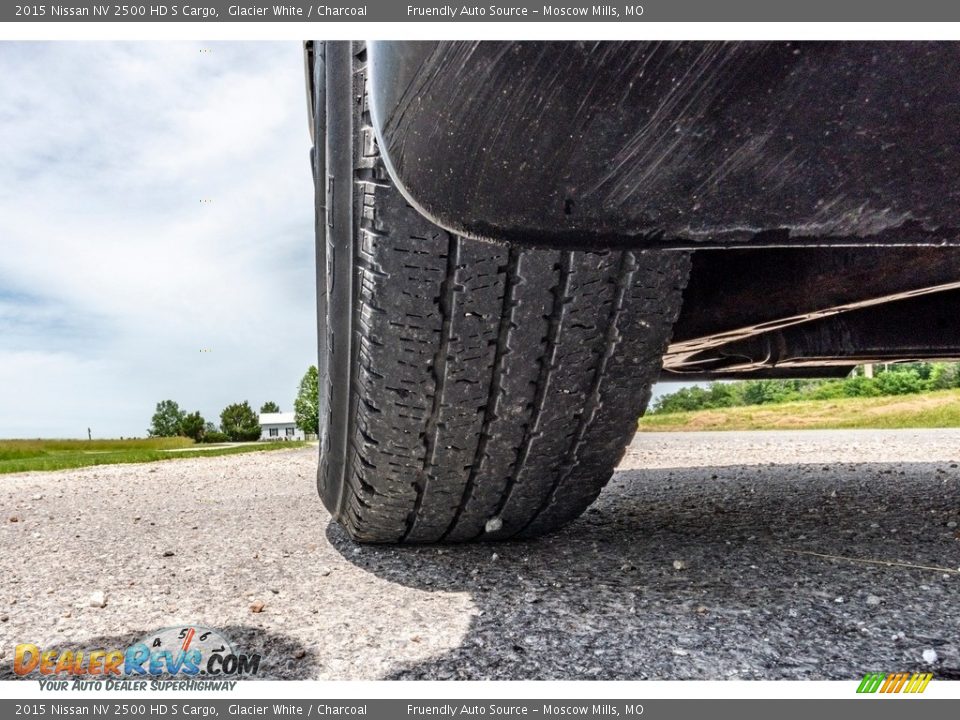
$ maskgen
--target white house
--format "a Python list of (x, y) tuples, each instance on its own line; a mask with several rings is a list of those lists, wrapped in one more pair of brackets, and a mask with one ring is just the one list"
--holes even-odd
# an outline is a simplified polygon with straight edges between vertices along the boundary
[(294, 412), (282, 412), (280, 413), (261, 413), (258, 418), (261, 429), (261, 440), (269, 441), (284, 440), (305, 440), (304, 432), (296, 426)]

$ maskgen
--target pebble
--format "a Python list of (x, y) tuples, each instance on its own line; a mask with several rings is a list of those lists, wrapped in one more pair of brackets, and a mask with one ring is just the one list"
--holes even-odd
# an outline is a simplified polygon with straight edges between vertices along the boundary
[(872, 594), (867, 596), (866, 601), (866, 605), (876, 606), (881, 604), (881, 599), (877, 596)]
[(265, 603), (261, 601), (257, 601), (250, 605), (250, 612), (257, 614), (262, 613), (265, 607)]
[(672, 565), (674, 569), (679, 571), (687, 569), (687, 563), (683, 560), (677, 559), (673, 561)]
[(923, 651), (922, 656), (924, 661), (928, 664), (935, 664), (938, 660), (938, 655), (936, 651), (932, 648), (928, 648)]
[(502, 519), (498, 517), (495, 517), (488, 520), (485, 525), (485, 532), (490, 533), (495, 532), (501, 529), (503, 525)]
[(89, 598), (89, 604), (91, 607), (104, 608), (107, 603), (106, 593), (102, 591), (94, 591)]
[(162, 553), (162, 557), (171, 557), (175, 556), (175, 552), (171, 550), (167, 550)]

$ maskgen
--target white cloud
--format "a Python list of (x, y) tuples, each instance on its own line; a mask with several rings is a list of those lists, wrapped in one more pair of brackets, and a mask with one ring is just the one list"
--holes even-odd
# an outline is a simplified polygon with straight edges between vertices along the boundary
[(0, 43), (0, 320), (0, 436), (84, 436), (89, 425), (97, 436), (143, 435), (156, 401), (170, 397), (214, 420), (224, 404), (245, 398), (257, 405), (269, 398), (290, 409), (299, 377), (315, 356), (312, 184), (299, 44), (237, 43), (198, 44)]

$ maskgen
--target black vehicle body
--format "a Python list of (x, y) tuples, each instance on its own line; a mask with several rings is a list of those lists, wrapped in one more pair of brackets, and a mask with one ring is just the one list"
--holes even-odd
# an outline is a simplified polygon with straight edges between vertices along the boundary
[(407, 200), (438, 225), (471, 237), (555, 247), (650, 247), (695, 249), (692, 274), (665, 367), (667, 377), (815, 376), (846, 373), (856, 362), (960, 357), (960, 105), (960, 43), (948, 42), (530, 42), (369, 42), (370, 110), (387, 166)]
[[(555, 310), (570, 300), (564, 284), (586, 253), (623, 253), (622, 267), (645, 267), (647, 284), (659, 273), (683, 275), (682, 301), (665, 300), (657, 320), (673, 327), (656, 366), (661, 380), (844, 376), (858, 363), (960, 358), (960, 42), (376, 42), (339, 45), (319, 42), (306, 45), (318, 212), (318, 246), (331, 274), (336, 254), (362, 252), (363, 231), (389, 238), (391, 229), (380, 226), (374, 190), (399, 192), (416, 216), (453, 238), (512, 248), (498, 268), (509, 275), (516, 267), (516, 253), (536, 250), (572, 258), (550, 290)], [(452, 359), (448, 294), (459, 291), (460, 251), (429, 251), (452, 260), (445, 283), (434, 292), (437, 317), (445, 318), (429, 340), (441, 343), (426, 362), (434, 369)], [(409, 524), (397, 539), (416, 539), (415, 518), (436, 479), (426, 458), (420, 472), (396, 481), (415, 488)], [(593, 400), (575, 410), (575, 418), (597, 411), (607, 359), (624, 350), (611, 342), (598, 345)], [(435, 412), (418, 431), (430, 457), (444, 424)], [(321, 304), (321, 332), (341, 316), (330, 310), (338, 292), (328, 278)], [(350, 357), (340, 356), (320, 339), (334, 378), (346, 379)], [(606, 326), (617, 340), (616, 312), (572, 327)], [(525, 460), (530, 436), (539, 437), (535, 416), (516, 451)], [(661, 345), (653, 337), (629, 349), (640, 354)], [(368, 194), (355, 194), (351, 208), (343, 190), (362, 184)], [(354, 283), (362, 283), (374, 264), (354, 269)], [(602, 270), (600, 280), (623, 290), (622, 282)], [(566, 475), (581, 451), (569, 448)], [(660, 270), (637, 259), (663, 257)], [(478, 435), (487, 435), (492, 400)], [(339, 456), (347, 458), (350, 441), (341, 438)], [(363, 316), (344, 296), (342, 310)], [(347, 103), (354, 107), (353, 119), (341, 116)], [(473, 476), (461, 496), (470, 498)], [(500, 381), (483, 380), (496, 392)]]
[(388, 167), (407, 197), (437, 223), (456, 232), (522, 242), (579, 245), (646, 245), (658, 247), (943, 242), (960, 226), (960, 144), (957, 135), (960, 124), (960, 45), (952, 43), (374, 43), (370, 43), (371, 111)]

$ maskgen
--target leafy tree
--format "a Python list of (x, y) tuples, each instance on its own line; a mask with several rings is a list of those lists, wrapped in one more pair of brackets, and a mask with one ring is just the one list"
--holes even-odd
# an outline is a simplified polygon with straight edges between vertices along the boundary
[(889, 371), (878, 374), (875, 378), (875, 382), (879, 390), (879, 395), (899, 395), (920, 393), (925, 390), (925, 383), (916, 369), (911, 368), (905, 370)]
[(806, 380), (752, 380), (732, 382), (714, 382), (705, 387), (697, 386), (681, 389), (676, 392), (659, 397), (652, 406), (652, 414), (681, 412), (726, 407), (780, 403), (809, 399), (814, 400), (829, 400), (841, 398), (870, 397), (915, 394), (938, 390), (960, 387), (960, 363), (921, 363), (901, 363), (877, 366), (875, 377), (868, 377), (859, 370), (842, 379)]
[(319, 405), (318, 372), (316, 366), (310, 366), (301, 380), (294, 404), (295, 419), (297, 426), (306, 433), (318, 434), (319, 430)]
[(746, 382), (743, 396), (747, 405), (780, 403), (800, 398), (792, 381), (765, 380), (756, 380)]
[(152, 417), (151, 426), (148, 430), (148, 434), (152, 437), (169, 437), (176, 436), (180, 431), (180, 424), (184, 417), (184, 413), (180, 409), (177, 403), (171, 400), (165, 400), (160, 402), (156, 406), (156, 411)]
[(219, 432), (219, 429), (217, 425), (210, 421), (205, 422), (205, 434), (208, 435), (211, 433)]
[(199, 411), (185, 415), (181, 420), (179, 430), (179, 434), (191, 438), (196, 442), (200, 442), (204, 436), (207, 424)]
[(955, 363), (951, 364), (937, 364), (931, 372), (930, 381), (931, 388), (936, 390), (947, 389), (955, 387), (960, 387), (960, 363)]
[(231, 441), (249, 441), (259, 439), (261, 432), (258, 418), (247, 401), (230, 405), (223, 410), (220, 415), (222, 431), (228, 436)]
[(267, 401), (261, 406), (260, 411), (261, 414), (270, 413), (277, 413), (281, 412), (280, 407), (275, 403), (271, 401)]

